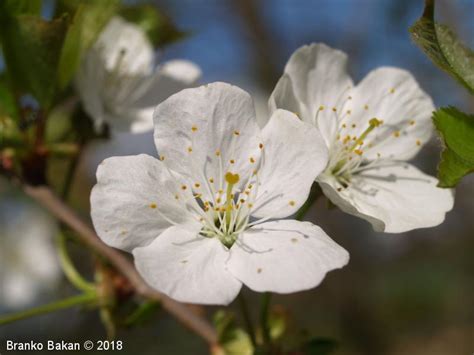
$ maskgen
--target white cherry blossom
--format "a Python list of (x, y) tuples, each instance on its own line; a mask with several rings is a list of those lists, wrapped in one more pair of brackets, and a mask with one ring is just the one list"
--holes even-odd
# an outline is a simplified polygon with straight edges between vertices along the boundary
[(327, 150), (318, 131), (312, 126), (300, 121), (293, 113), (283, 110), (276, 110), (265, 127), (261, 130), (257, 124), (252, 99), (243, 90), (225, 83), (214, 83), (194, 89), (186, 89), (170, 97), (157, 107), (154, 114), (155, 129), (154, 136), (160, 159), (144, 155), (108, 158), (100, 165), (97, 172), (97, 184), (93, 189), (91, 197), (92, 218), (98, 234), (107, 244), (133, 253), (137, 269), (151, 286), (179, 301), (206, 304), (228, 304), (235, 298), (243, 284), (256, 291), (268, 291), (287, 293), (308, 289), (318, 285), (328, 271), (344, 266), (348, 261), (348, 253), (328, 237), (321, 228), (310, 223), (293, 220), (278, 220), (293, 215), (307, 199), (313, 181), (327, 164)]
[(451, 190), (438, 188), (436, 179), (423, 173), (406, 161), (414, 157), (430, 138), (433, 131), (431, 117), (434, 107), (431, 99), (419, 86), (411, 74), (404, 70), (392, 67), (381, 67), (371, 72), (355, 87), (346, 69), (347, 54), (322, 44), (312, 44), (298, 49), (291, 57), (269, 101), (270, 110), (287, 109), (297, 114), (302, 120), (319, 128), (329, 150), (329, 163), (317, 180), (328, 198), (344, 211), (368, 220), (377, 231), (398, 233), (418, 228), (436, 226), (444, 220), (446, 212), (453, 208), (453, 194)]
[(114, 130), (121, 131), (142, 132), (153, 129), (153, 110), (156, 105), (172, 94), (184, 88), (193, 86), (200, 76), (200, 69), (193, 63), (183, 60), (173, 60), (156, 67), (153, 47), (142, 30), (137, 26), (118, 17), (113, 17), (99, 36), (96, 42), (86, 54), (76, 77), (76, 85), (85, 109), (94, 121), (97, 130), (101, 130), (105, 123), (109, 124)]

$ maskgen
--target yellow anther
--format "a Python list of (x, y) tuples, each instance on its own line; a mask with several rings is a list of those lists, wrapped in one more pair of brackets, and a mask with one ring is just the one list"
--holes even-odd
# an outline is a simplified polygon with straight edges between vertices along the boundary
[(333, 112), (337, 112), (337, 108), (335, 107), (333, 107), (332, 110)]
[(219, 189), (218, 192), (218, 194), (223, 194), (223, 190), (221, 189)]
[(152, 209), (156, 209), (157, 208), (157, 204), (156, 203), (152, 203), (148, 206)]
[(264, 146), (261, 142), (259, 145), (259, 149), (263, 149), (264, 147)]
[(220, 150), (216, 150), (215, 154), (216, 156), (220, 156), (221, 154)]
[(319, 108), (319, 111), (323, 111), (325, 108), (322, 104)]
[(200, 186), (200, 183), (196, 183), (193, 185), (197, 188), (201, 187)]
[(298, 239), (296, 238), (291, 238), (291, 242), (293, 243), (297, 243), (298, 241)]
[(249, 161), (250, 159), (250, 163), (255, 163), (255, 159), (252, 157), (250, 157)]
[(366, 105), (364, 105), (364, 109), (367, 110), (369, 109), (369, 107), (366, 103)]
[(175, 196), (176, 201), (177, 200), (179, 199), (179, 195), (177, 193)]
[(354, 123), (350, 126), (353, 128), (357, 127), (356, 126), (356, 124)]
[(390, 91), (391, 94), (395, 93), (395, 88), (391, 88)]
[(294, 200), (290, 200), (289, 203), (290, 206), (295, 206), (295, 201)]
[(349, 116), (351, 114), (351, 110), (347, 110), (346, 112)]
[(227, 172), (225, 175), (225, 179), (228, 184), (230, 184), (234, 185), (239, 182), (240, 178), (239, 174), (232, 174), (231, 172)]
[(380, 126), (383, 122), (384, 121), (378, 120), (378, 119), (374, 117), (375, 118), (370, 119), (369, 121), (369, 125), (375, 127), (376, 127)]
[(186, 190), (187, 188), (187, 186), (186, 185), (182, 185), (181, 188), (182, 190)]
[(210, 178), (209, 181), (210, 183), (214, 183), (214, 179), (212, 178)]
[(415, 120), (412, 120), (408, 123), (413, 126), (414, 124), (415, 126)]
[(393, 133), (394, 137), (398, 138), (400, 135), (400, 131), (394, 131)]
[(351, 140), (351, 139), (350, 135), (348, 135), (344, 138), (343, 143), (345, 144)]
[(419, 140), (417, 140), (416, 143), (417, 146), (421, 146), (421, 141)]
[(221, 198), (220, 197), (216, 199), (217, 204), (218, 203), (221, 203)]
[(239, 136), (240, 134), (241, 133), (237, 130), (236, 129), (233, 133), (235, 134), (233, 135)]
[(245, 201), (246, 200), (241, 198), (239, 201), (241, 202), (239, 203), (244, 203)]
[(348, 99), (351, 100), (352, 100), (352, 96), (348, 96)]
[(190, 154), (193, 150), (192, 147), (188, 147), (187, 150)]
[(192, 131), (193, 132), (194, 132), (198, 131), (198, 127), (194, 125), (193, 125), (191, 129)]
[(249, 184), (248, 187), (249, 190), (252, 189), (253, 185), (251, 184)]
[(342, 128), (346, 128), (348, 126), (346, 124), (342, 124)]
[(232, 159), (228, 161), (231, 163), (229, 164), (233, 164), (236, 162), (234, 161), (236, 160)]
[(253, 204), (251, 203), (249, 203), (247, 204), (248, 208), (252, 208), (253, 206)]
[(339, 133), (336, 138), (338, 140), (339, 140), (341, 136), (340, 135)]
[(162, 162), (163, 161), (165, 160), (165, 156), (161, 155), (160, 154), (159, 158)]
[(363, 154), (363, 151), (358, 149), (355, 149), (354, 152), (355, 154), (359, 155), (359, 156)]

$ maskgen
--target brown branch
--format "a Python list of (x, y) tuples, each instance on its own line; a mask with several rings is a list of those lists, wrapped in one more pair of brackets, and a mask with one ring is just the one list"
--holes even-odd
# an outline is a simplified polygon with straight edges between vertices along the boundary
[(67, 225), (76, 232), (79, 238), (93, 250), (108, 260), (127, 278), (134, 288), (136, 293), (147, 298), (160, 301), (163, 308), (177, 319), (188, 328), (206, 340), (206, 341), (214, 351), (218, 346), (217, 333), (207, 320), (193, 312), (186, 306), (171, 299), (148, 286), (136, 270), (132, 263), (119, 251), (108, 246), (102, 242), (92, 228), (78, 217), (76, 213), (48, 188), (43, 186), (39, 187), (35, 187), (27, 185), (23, 185), (24, 192), (43, 206), (61, 221)]

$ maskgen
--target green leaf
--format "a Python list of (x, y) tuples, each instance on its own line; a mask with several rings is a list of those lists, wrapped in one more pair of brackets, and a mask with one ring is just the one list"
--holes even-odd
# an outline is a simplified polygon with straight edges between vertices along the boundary
[(137, 25), (145, 32), (152, 43), (156, 46), (162, 46), (176, 41), (182, 39), (185, 35), (185, 33), (180, 31), (176, 28), (168, 17), (167, 17), (154, 6), (143, 4), (141, 5), (124, 7), (120, 12), (120, 14), (124, 19)]
[[(62, 3), (61, 8), (72, 16), (72, 22), (67, 31), (66, 37), (61, 52), (58, 71), (58, 84), (60, 88), (66, 87), (73, 77), (80, 63), (83, 54), (95, 41), (97, 37), (110, 19), (114, 15), (118, 8), (118, 0), (103, 0), (94, 2), (89, 1), (71, 2)], [(77, 5), (72, 9), (72, 4)]]
[(338, 345), (336, 341), (332, 339), (326, 338), (314, 338), (304, 345), (303, 349), (303, 354), (308, 355), (328, 355), (334, 352)]
[(449, 107), (438, 109), (434, 114), (433, 119), (436, 127), (443, 139), (445, 146), (438, 169), (439, 187), (452, 187), (456, 185), (462, 177), (474, 171), (474, 115), (468, 115), (453, 107)]
[(23, 14), (39, 15), (41, 11), (42, 5), (42, 0), (2, 0), (0, 3), (0, 12), (6, 15), (13, 16)]
[(425, 53), (437, 66), (446, 71), (474, 95), (474, 52), (462, 44), (451, 30), (446, 26), (438, 24), (434, 20), (434, 0), (425, 0), (425, 8), (422, 16), (410, 29), (412, 38)]
[(10, 81), (15, 89), (22, 93), (31, 93), (44, 108), (48, 108), (54, 98), (56, 87), (56, 75), (60, 54), (68, 24), (67, 18), (63, 17), (48, 21), (32, 15), (20, 15), (2, 20), (2, 30), (0, 34), (3, 48), (3, 52)]

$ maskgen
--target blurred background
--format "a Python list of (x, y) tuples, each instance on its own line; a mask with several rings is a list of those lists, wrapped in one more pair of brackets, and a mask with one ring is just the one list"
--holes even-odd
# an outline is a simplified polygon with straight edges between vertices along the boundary
[[(334, 209), (328, 209), (322, 197), (307, 216), (350, 252), (352, 261), (346, 268), (330, 273), (321, 286), (307, 292), (273, 298), (275, 306), (283, 306), (290, 324), (308, 334), (333, 338), (340, 343), (334, 355), (468, 355), (474, 352), (474, 175), (470, 175), (457, 187), (455, 206), (442, 226), (396, 235), (375, 233), (368, 223)], [(188, 59), (198, 64), (203, 72), (202, 82), (225, 81), (242, 87), (254, 96), (259, 115), (265, 115), (266, 101), (290, 55), (300, 46), (312, 42), (324, 42), (349, 54), (349, 71), (357, 83), (373, 68), (388, 65), (402, 67), (412, 72), (425, 90), (433, 97), (436, 106), (455, 105), (467, 112), (474, 112), (474, 103), (465, 90), (433, 65), (410, 40), (408, 29), (422, 13), (423, 0), (161, 0), (154, 2), (189, 36), (158, 54), (162, 60), (177, 58)], [(0, 179), (0, 314), (55, 300), (74, 293), (61, 274), (53, 246), (57, 227), (54, 220), (5, 181)], [(72, 309), (0, 327), (0, 338), (20, 341), (57, 339), (74, 341), (105, 338), (105, 333), (96, 312)], [(157, 312), (151, 321), (139, 327), (120, 330), (117, 338), (124, 341), (125, 347), (121, 354), (207, 354), (206, 344), (178, 324), (164, 312)], [(145, 153), (156, 155), (150, 134), (135, 135), (122, 134), (109, 141), (99, 141), (89, 145), (80, 164), (70, 200), (85, 218), (89, 218), (89, 194), (98, 162), (110, 155)], [(437, 3), (438, 22), (449, 24), (470, 47), (474, 47), (474, 0), (444, 0)], [(414, 161), (425, 172), (435, 175), (440, 149), (438, 140), (434, 138)], [(71, 252), (81, 268), (87, 275), (93, 262), (89, 254), (77, 246)], [(258, 295), (246, 290), (255, 318), (258, 311)], [(59, 161), (51, 170), (51, 180), (60, 179), (63, 167)], [(54, 2), (45, 7), (45, 17)], [(216, 309), (210, 307), (207, 311), (211, 315)]]

